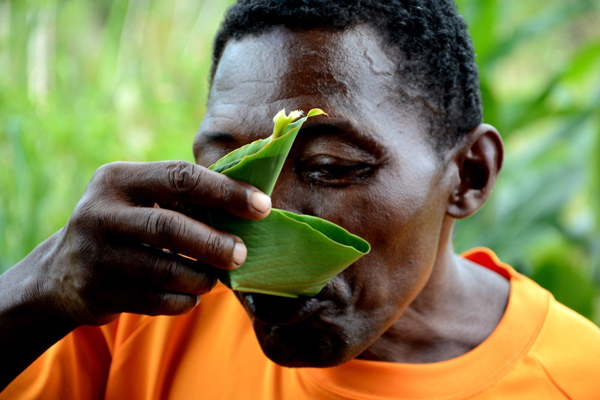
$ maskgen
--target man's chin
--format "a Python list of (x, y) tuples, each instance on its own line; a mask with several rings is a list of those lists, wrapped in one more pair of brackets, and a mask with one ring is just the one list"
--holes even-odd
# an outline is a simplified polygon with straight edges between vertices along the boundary
[(275, 363), (286, 367), (299, 368), (306, 367), (323, 368), (336, 366), (351, 360), (355, 355), (349, 349), (348, 341), (344, 340), (333, 332), (324, 332), (319, 329), (315, 330), (305, 329), (292, 325), (267, 325), (254, 321), (254, 329), (259, 343), (266, 356)]

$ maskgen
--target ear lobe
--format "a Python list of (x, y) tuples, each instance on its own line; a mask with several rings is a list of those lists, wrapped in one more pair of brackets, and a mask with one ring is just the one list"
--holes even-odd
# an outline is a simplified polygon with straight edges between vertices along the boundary
[(449, 199), (447, 213), (454, 218), (465, 218), (473, 214), (485, 203), (491, 192), (501, 168), (503, 159), (503, 145), (500, 135), (493, 126), (486, 124), (481, 124), (468, 135), (468, 140), (459, 145), (456, 159), (458, 178)]

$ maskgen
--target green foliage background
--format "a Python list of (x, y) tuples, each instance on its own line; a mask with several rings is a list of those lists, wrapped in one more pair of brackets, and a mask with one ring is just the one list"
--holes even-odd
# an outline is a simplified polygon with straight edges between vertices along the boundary
[[(0, 272), (10, 267), (34, 247), (64, 225), (97, 166), (116, 160), (144, 161), (178, 159), (192, 161), (191, 144), (204, 112), (212, 38), (229, 0), (100, 0), (92, 1), (75, 0), (0, 0)], [(458, 251), (481, 245), (492, 247), (501, 257), (551, 290), (559, 300), (600, 323), (600, 1), (590, 0), (458, 0), (458, 6), (469, 24), (478, 56), (486, 121), (496, 126), (503, 135), (507, 150), (506, 164), (491, 200), (477, 215), (459, 223), (454, 237)]]

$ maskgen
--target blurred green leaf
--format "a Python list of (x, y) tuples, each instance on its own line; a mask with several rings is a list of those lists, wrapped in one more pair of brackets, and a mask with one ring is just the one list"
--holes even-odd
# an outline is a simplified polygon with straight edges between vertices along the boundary
[[(595, 7), (592, 2), (579, 1), (574, 3), (565, 3), (552, 7), (547, 7), (543, 9), (538, 13), (513, 30), (512, 34), (505, 38), (501, 38), (494, 43), (490, 43), (488, 39), (481, 48), (477, 48), (478, 52), (481, 51), (478, 61), (485, 64), (491, 64), (511, 53), (516, 47), (522, 44), (532, 37), (539, 35), (554, 28), (558, 25), (567, 23), (572, 20), (576, 16), (588, 11)], [(496, 17), (495, 24), (502, 24), (501, 20)]]
[(591, 158), (589, 172), (590, 170), (590, 177), (591, 205), (595, 211), (596, 227), (600, 238), (600, 109), (596, 113), (596, 135)]
[[(546, 85), (542, 87), (539, 93), (530, 99), (521, 102), (515, 106), (519, 111), (513, 119), (507, 129), (513, 129), (551, 114), (555, 111), (552, 106), (548, 104), (548, 100), (559, 85), (563, 84), (567, 81), (571, 81), (597, 75), (597, 73), (600, 69), (600, 41), (593, 42), (581, 48), (570, 58), (554, 76), (550, 77)], [(580, 113), (583, 118), (588, 118), (596, 110), (600, 107), (600, 102), (597, 97), (594, 102), (587, 107), (587, 110), (575, 110), (575, 112)]]
[(584, 273), (581, 268), (586, 266), (576, 265), (575, 261), (585, 262), (585, 259), (578, 259), (568, 244), (562, 243), (556, 243), (551, 246), (546, 246), (538, 255), (531, 255), (537, 267), (531, 276), (535, 280), (542, 286), (552, 292), (556, 299), (572, 309), (589, 318), (593, 318), (594, 308), (594, 297), (596, 290), (593, 283), (588, 274)]

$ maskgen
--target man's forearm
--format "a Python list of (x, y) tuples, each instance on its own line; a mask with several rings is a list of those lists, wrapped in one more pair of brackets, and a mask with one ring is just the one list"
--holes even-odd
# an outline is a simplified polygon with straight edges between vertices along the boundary
[(0, 276), (0, 354), (2, 355), (0, 365), (0, 392), (4, 388), (46, 350), (76, 327), (75, 324), (52, 310), (52, 306), (39, 295), (39, 265), (33, 265), (44, 260), (44, 255), (52, 246), (54, 238), (50, 238), (39, 246), (27, 257), (15, 266)]

